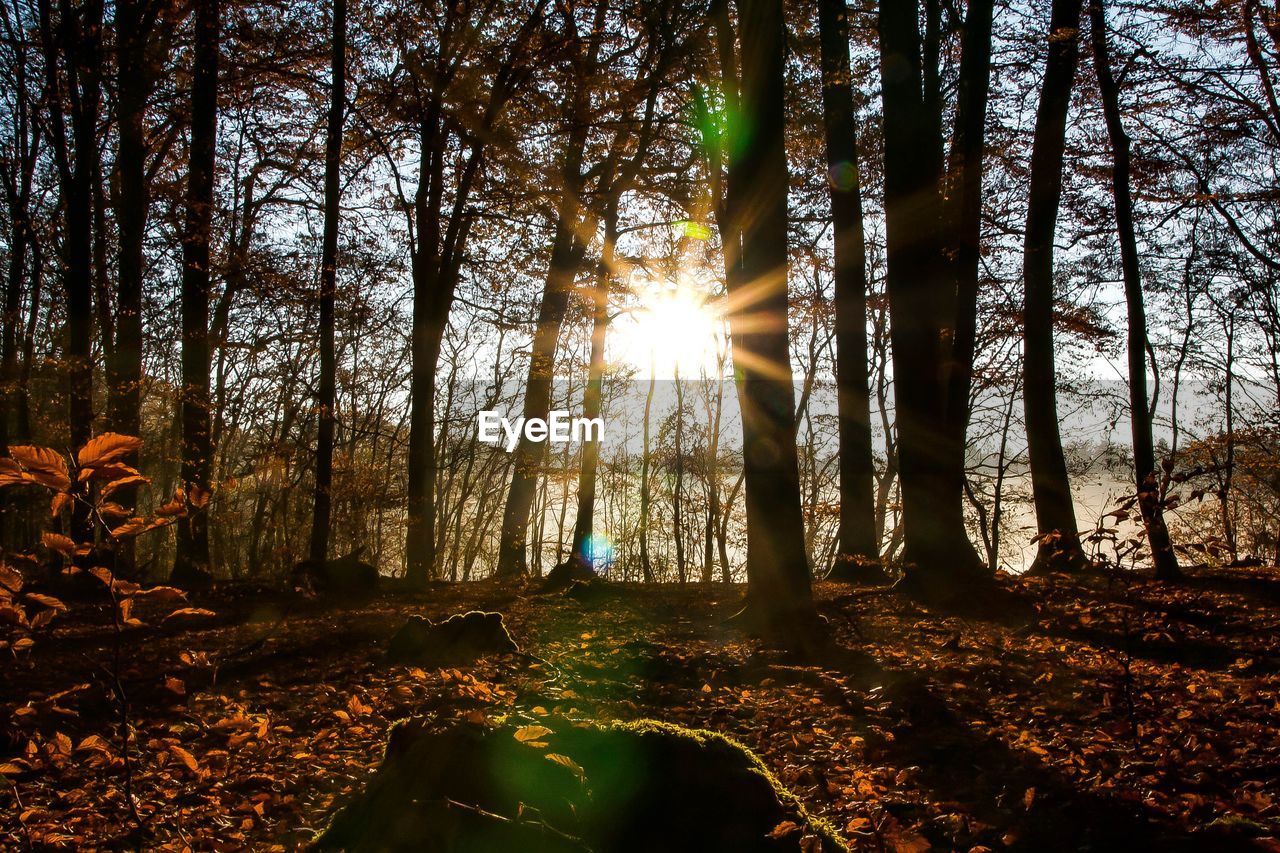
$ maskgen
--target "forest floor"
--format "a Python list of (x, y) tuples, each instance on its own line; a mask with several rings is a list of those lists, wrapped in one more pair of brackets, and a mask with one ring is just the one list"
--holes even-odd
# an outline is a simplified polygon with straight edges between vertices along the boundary
[[(1001, 584), (1030, 602), (993, 620), (936, 613), (888, 590), (819, 583), (815, 591), (833, 641), (828, 650), (799, 657), (745, 638), (725, 621), (737, 608), (743, 589), (718, 585), (622, 587), (588, 603), (561, 595), (538, 596), (530, 586), (486, 582), (438, 587), (419, 595), (384, 594), (355, 605), (245, 592), (198, 602), (218, 613), (195, 626), (129, 629), (116, 642), (106, 609), (75, 604), (34, 647), (0, 668), (0, 848), (295, 849), (304, 844), (377, 768), (390, 724), (409, 715), (533, 722), (553, 716), (611, 719), (655, 718), (727, 733), (753, 749), (811, 811), (828, 819), (856, 850), (1091, 849), (1280, 849), (1280, 572), (1208, 572), (1177, 586), (1142, 580), (1002, 579)], [(485, 658), (469, 666), (431, 670), (385, 662), (385, 642), (411, 613), (439, 617), (471, 609), (499, 611), (526, 655)], [(146, 835), (138, 833), (126, 807), (112, 682), (117, 671), (130, 701), (132, 790)]]

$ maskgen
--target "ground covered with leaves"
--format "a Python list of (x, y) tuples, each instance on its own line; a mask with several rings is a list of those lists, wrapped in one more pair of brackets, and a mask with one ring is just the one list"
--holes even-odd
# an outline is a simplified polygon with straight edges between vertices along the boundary
[[(799, 655), (746, 638), (727, 619), (738, 609), (742, 589), (718, 585), (612, 587), (590, 595), (537, 595), (537, 587), (489, 582), (437, 587), (419, 594), (383, 593), (363, 603), (303, 599), (247, 590), (217, 593), (197, 603), (217, 615), (116, 631), (105, 606), (69, 603), (31, 648), (7, 652), (0, 674), (0, 848), (295, 849), (306, 844), (377, 769), (391, 724), (402, 718), (527, 726), (564, 718), (625, 721), (650, 718), (721, 732), (752, 748), (809, 812), (828, 821), (854, 850), (1047, 849), (1280, 850), (1280, 573), (1259, 569), (1205, 574), (1174, 586), (1137, 579), (1002, 579), (1011, 599), (995, 611), (962, 615), (932, 610), (886, 589), (819, 583), (816, 596), (832, 643)], [(411, 614), (437, 618), (472, 609), (500, 612), (522, 652), (484, 658), (473, 664), (430, 668), (387, 661), (386, 642)]]

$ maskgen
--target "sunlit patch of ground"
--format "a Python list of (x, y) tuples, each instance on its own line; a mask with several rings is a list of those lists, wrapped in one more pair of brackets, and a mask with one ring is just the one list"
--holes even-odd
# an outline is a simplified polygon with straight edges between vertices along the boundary
[[(292, 849), (307, 839), (377, 766), (389, 724), (405, 716), (536, 719), (564, 715), (606, 720), (654, 717), (728, 733), (755, 750), (811, 811), (827, 818), (859, 849), (1070, 849), (1111, 838), (1175, 849), (1280, 849), (1269, 838), (1280, 833), (1280, 691), (1280, 576), (1255, 571), (1195, 580), (1183, 586), (1029, 579), (1010, 583), (1036, 602), (1036, 615), (1025, 625), (964, 619), (928, 611), (887, 591), (819, 584), (820, 608), (835, 642), (828, 651), (802, 659), (761, 645), (724, 626), (743, 590), (724, 586), (628, 587), (589, 602), (489, 582), (440, 588), (411, 598), (386, 595), (349, 609), (258, 594), (208, 603), (220, 619), (202, 630), (134, 632), (123, 639), (122, 680), (130, 701), (132, 787), (151, 848)], [(118, 710), (110, 700), (111, 631), (103, 615), (80, 605), (27, 655), (0, 670), (5, 784), (0, 784), (0, 846), (126, 846), (132, 821), (124, 805)], [(410, 613), (440, 616), (472, 608), (501, 611), (527, 656), (483, 660), (471, 666), (429, 670), (384, 662), (385, 641)]]

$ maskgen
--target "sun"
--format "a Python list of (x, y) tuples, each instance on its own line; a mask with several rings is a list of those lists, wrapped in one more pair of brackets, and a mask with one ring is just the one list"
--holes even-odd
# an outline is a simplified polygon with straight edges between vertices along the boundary
[(725, 324), (716, 300), (710, 298), (709, 290), (687, 276), (682, 276), (676, 281), (646, 282), (635, 289), (636, 307), (618, 317), (614, 330), (612, 360), (636, 368), (638, 378), (694, 378), (714, 375), (717, 368), (717, 354), (724, 346)]

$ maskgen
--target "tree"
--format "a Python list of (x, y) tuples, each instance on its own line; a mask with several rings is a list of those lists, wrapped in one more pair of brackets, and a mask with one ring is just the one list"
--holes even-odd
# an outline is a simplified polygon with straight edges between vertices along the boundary
[(320, 562), (326, 560), (331, 519), (333, 454), (336, 422), (336, 381), (335, 314), (338, 235), (341, 213), (340, 171), (345, 110), (346, 28), (347, 0), (333, 0), (330, 98), (325, 153), (323, 242), (319, 286), (320, 377), (317, 396), (318, 416), (313, 517), (309, 549), (309, 560)]
[[(69, 436), (72, 446), (82, 447), (92, 435), (93, 411), (92, 315), (94, 187), (101, 167), (97, 132), (102, 95), (101, 78), (101, 36), (104, 3), (94, 0), (75, 8), (66, 0), (60, 3), (56, 29), (48, 0), (41, 0), (39, 7), (51, 131), (65, 230), (62, 248), (65, 327), (63, 349), (67, 382), (67, 405)], [(86, 508), (78, 504), (72, 513), (77, 535), (84, 537), (90, 523)], [(64, 117), (64, 97), (71, 116), (71, 135), (69, 140)], [(65, 68), (59, 72), (59, 56)]]
[[(151, 198), (151, 180), (148, 170), (147, 110), (158, 83), (171, 36), (166, 6), (156, 0), (118, 0), (115, 9), (116, 101), (118, 134), (114, 166), (116, 186), (114, 212), (118, 235), (117, 279), (113, 345), (107, 349), (106, 368), (109, 417), (112, 429), (123, 435), (140, 436), (143, 375), (143, 302), (146, 259), (144, 249)], [(118, 500), (124, 507), (136, 504), (136, 486), (120, 488)], [(131, 560), (134, 542), (130, 539), (123, 541), (116, 555), (117, 564)], [(136, 453), (129, 454), (123, 461), (136, 467)]]
[[(1120, 112), (1118, 87), (1111, 70), (1103, 0), (1091, 0), (1089, 10), (1094, 61), (1112, 155), (1112, 188), (1127, 310), (1127, 339), (1130, 417), (1138, 504), (1151, 548), (1156, 577), (1163, 580), (1178, 579), (1181, 574), (1163, 514), (1159, 476), (1156, 466), (1146, 380), (1148, 347), (1146, 314), (1134, 225), (1133, 201), (1130, 186), (1130, 144)], [(1227, 410), (1230, 425), (1230, 386), (1233, 380), (1228, 369)], [(1229, 347), (1234, 336), (1228, 331)]]
[[(653, 138), (658, 97), (665, 82), (663, 72), (669, 68), (673, 47), (667, 35), (666, 4), (661, 4), (647, 23), (652, 34), (645, 63), (653, 66), (648, 72), (649, 80), (634, 151), (620, 166), (614, 164), (622, 149), (616, 147), (606, 166), (607, 173), (617, 171), (617, 175), (602, 183), (601, 192), (605, 197), (603, 218), (604, 226), (603, 240), (595, 287), (592, 292), (592, 326), (588, 378), (584, 392), (582, 417), (593, 420), (601, 415), (605, 346), (609, 322), (609, 298), (616, 267), (619, 205), (623, 194), (632, 189), (647, 158)], [(587, 551), (594, 527), (596, 480), (600, 446), (598, 441), (590, 440), (584, 445), (581, 461), (571, 558), (590, 566), (593, 556)], [(623, 140), (620, 134), (614, 140), (615, 146)]]
[(1066, 122), (1078, 57), (1082, 0), (1057, 0), (1053, 3), (1047, 39), (1048, 53), (1037, 115), (1031, 159), (1030, 188), (1023, 260), (1025, 288), (1024, 323), (1024, 403), (1031, 474), (1040, 546), (1033, 568), (1040, 570), (1077, 570), (1087, 564), (1078, 536), (1073, 502), (1059, 429), (1053, 335), (1054, 300), (1053, 245), (1061, 193)]
[(740, 268), (729, 279), (729, 317), (742, 414), (747, 524), (747, 619), (765, 633), (794, 640), (815, 629), (809, 565), (805, 555), (798, 464), (794, 436), (796, 427), (788, 336), (787, 171), (784, 137), (785, 115), (785, 29), (782, 0), (742, 0), (739, 4), (741, 64), (740, 109), (745, 127), (730, 148), (726, 191), (734, 198), (724, 239), (737, 241), (732, 250)]
[(192, 77), (190, 151), (187, 180), (181, 299), (182, 304), (181, 475), (189, 515), (178, 523), (176, 560), (172, 576), (174, 583), (189, 585), (205, 582), (210, 576), (208, 500), (211, 496), (213, 451), (210, 430), (210, 339), (209, 328), (211, 232), (215, 185), (215, 162), (217, 131), (217, 95), (220, 33), (220, 0), (196, 0)]
[[(604, 242), (592, 296), (592, 323), (588, 378), (583, 398), (582, 418), (598, 419), (602, 413), (602, 393), (606, 336), (609, 324), (609, 292), (614, 272), (617, 237), (618, 202), (616, 194), (610, 201), (605, 214)], [(577, 506), (570, 557), (583, 566), (592, 566), (594, 559), (591, 544), (594, 522), (597, 472), (601, 441), (589, 436), (583, 446), (578, 483)]]
[[(884, 117), (887, 290), (890, 303), (899, 470), (908, 590), (930, 596), (951, 597), (979, 590), (988, 575), (967, 534), (963, 511), (964, 435), (968, 414), (968, 373), (972, 370), (976, 293), (976, 243), (980, 223), (973, 200), (980, 197), (982, 167), (980, 153), (990, 71), (991, 3), (971, 1), (964, 25), (951, 160), (960, 181), (949, 183), (944, 169), (942, 88), (939, 76), (940, 4), (929, 0), (922, 53), (918, 2), (881, 3), (879, 15)], [(967, 269), (953, 258), (973, 258)]]
[(848, 10), (844, 0), (819, 0), (819, 22), (823, 91), (824, 131), (832, 218), (836, 330), (836, 372), (839, 425), (840, 485), (839, 554), (850, 559), (846, 570), (837, 565), (837, 572), (856, 578), (883, 579), (883, 571), (878, 568), (879, 544), (875, 535), (873, 481), (875, 473), (871, 431), (867, 355), (868, 346), (866, 313), (867, 279), (862, 197), (849, 54)]
[[(410, 221), (412, 277), (415, 289), (411, 338), (410, 421), (408, 464), (406, 555), (408, 580), (422, 585), (436, 571), (436, 502), (437, 448), (435, 438), (436, 373), (442, 341), (453, 304), (474, 216), (469, 206), (492, 145), (497, 123), (520, 84), (527, 79), (531, 68), (530, 41), (541, 26), (546, 0), (538, 0), (503, 50), (496, 54), (502, 58), (488, 82), (488, 99), (480, 110), (478, 127), (462, 127), (447, 114), (453, 81), (471, 63), (482, 68), (486, 43), (479, 38), (481, 21), (472, 19), (465, 4), (448, 4), (437, 38), (443, 46), (429, 63), (417, 45), (402, 47), (403, 58), (411, 73), (409, 85), (420, 151), (418, 186), (412, 204), (401, 199)], [(450, 157), (451, 138), (462, 150), (462, 158)]]
[[(564, 16), (573, 82), (561, 105), (567, 130), (557, 172), (559, 193), (549, 264), (535, 326), (523, 408), (524, 421), (547, 418), (550, 408), (556, 349), (575, 280), (601, 212), (584, 203), (587, 176), (584, 172), (588, 138), (599, 115), (593, 108), (601, 74), (601, 51), (605, 36), (608, 4), (602, 0), (595, 5), (589, 32), (584, 39), (571, 7)], [(502, 575), (518, 575), (527, 572), (527, 535), (538, 476), (547, 445), (522, 435), (514, 454), (511, 483), (504, 509), (497, 572)], [(606, 144), (607, 155), (592, 171), (600, 173), (597, 191), (605, 196), (616, 175), (619, 144), (628, 130), (624, 124)], [(622, 97), (632, 99), (639, 87), (629, 87)]]

